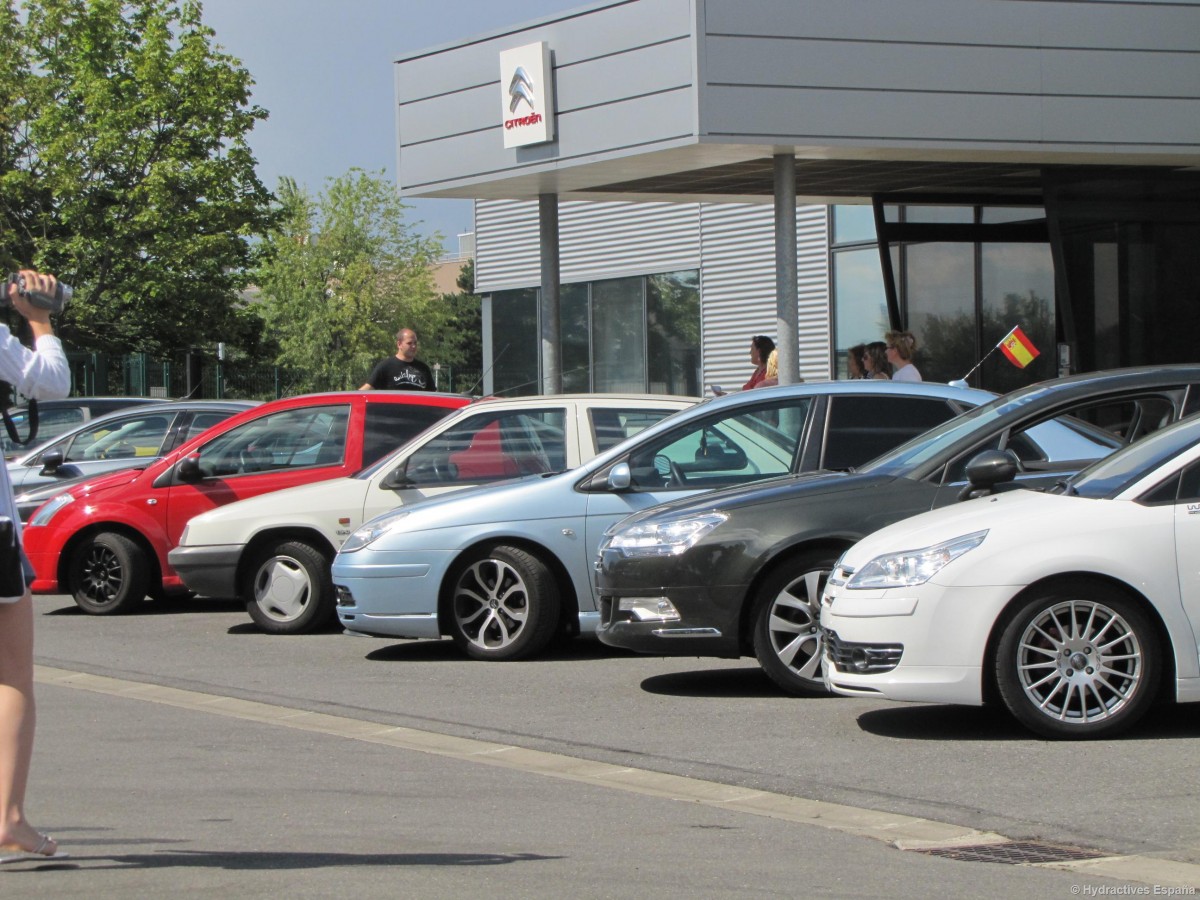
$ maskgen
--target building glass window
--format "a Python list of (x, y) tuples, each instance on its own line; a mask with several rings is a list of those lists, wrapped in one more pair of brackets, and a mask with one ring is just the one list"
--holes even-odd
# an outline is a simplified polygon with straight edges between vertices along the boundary
[(865, 248), (842, 251), (834, 254), (833, 263), (835, 294), (836, 373), (839, 378), (847, 378), (846, 350), (856, 344), (879, 340), (888, 329), (888, 317), (883, 277), (878, 248), (872, 245)]
[[(1039, 207), (884, 206), (884, 219), (895, 230), (889, 248), (901, 319), (918, 340), (915, 362), (925, 380), (943, 382), (963, 378), (1017, 324), (1041, 352), (1025, 370), (1016, 369), (997, 351), (970, 376), (973, 385), (1001, 392), (1057, 374), (1055, 282), (1050, 245), (1044, 237), (1045, 211)], [(878, 261), (878, 244), (843, 244), (835, 228), (831, 256), (834, 305), (833, 314), (837, 377), (846, 377), (845, 350), (857, 343), (878, 340), (890, 329), (882, 271)], [(936, 240), (919, 241), (921, 227), (940, 226)], [(905, 225), (917, 225), (907, 242), (903, 236)], [(869, 300), (873, 290), (879, 299)]]
[(692, 396), (700, 395), (700, 303), (699, 274), (695, 270), (651, 276), (646, 281), (646, 320), (648, 392)]
[(539, 357), (540, 353), (540, 334), (538, 324), (538, 289), (528, 289), (498, 292), (492, 295), (491, 308), (493, 327), (492, 369), (493, 393), (508, 396), (517, 396), (541, 393)]
[(908, 328), (916, 338), (917, 350), (913, 361), (925, 380), (944, 383), (964, 376), (977, 362), (976, 313), (974, 278), (974, 248), (972, 244), (945, 243), (914, 244), (906, 247), (905, 288)]
[[(699, 395), (701, 374), (699, 271), (686, 271), (565, 285), (560, 290), (560, 360), (564, 392), (615, 392)], [(490, 305), (491, 338), (491, 393), (510, 396), (541, 393), (541, 345), (538, 288), (493, 292)]]
[(981, 209), (980, 221), (984, 224), (1007, 223), (1013, 222), (1036, 221), (1045, 219), (1045, 211), (1039, 207), (985, 207)]
[(589, 286), (585, 283), (560, 286), (560, 361), (563, 391), (569, 393), (587, 393), (591, 390), (590, 377), (591, 368), (590, 351), (590, 319)]
[(646, 325), (644, 309), (644, 280), (640, 278), (624, 278), (595, 282), (592, 286), (593, 308), (593, 389), (598, 392), (640, 392), (646, 390)]
[(1015, 368), (998, 350), (981, 365), (982, 379), (991, 390), (1004, 393), (1031, 382), (1055, 377), (1057, 373), (1056, 356), (1053, 264), (1049, 246), (1044, 244), (1002, 243), (987, 243), (982, 245), (980, 258), (982, 355), (1004, 338), (1014, 325), (1018, 325), (1040, 353), (1024, 370)]
[(876, 240), (876, 232), (873, 206), (869, 205), (839, 205), (833, 207), (833, 240), (838, 243), (849, 243)]
[(911, 223), (943, 223), (968, 224), (974, 222), (974, 208), (969, 206), (904, 206), (904, 221)]

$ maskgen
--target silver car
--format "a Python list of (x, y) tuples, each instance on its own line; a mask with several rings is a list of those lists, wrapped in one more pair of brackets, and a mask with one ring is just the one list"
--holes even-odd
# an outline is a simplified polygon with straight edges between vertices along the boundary
[(238, 412), (256, 405), (259, 401), (237, 400), (198, 400), (155, 403), (125, 408), (88, 421), (49, 439), (30, 450), (25, 451), (7, 463), (10, 479), (18, 494), (40, 487), (94, 476), (112, 471), (146, 465), (210, 427)]
[(989, 392), (938, 385), (847, 380), (760, 389), (720, 397), (671, 416), (577, 468), (554, 475), (474, 489), (407, 507), (368, 521), (344, 543), (332, 567), (339, 620), (349, 633), (410, 638), (452, 637), (467, 655), (481, 659), (518, 659), (535, 655), (557, 634), (593, 633), (599, 621), (590, 568), (605, 530), (618, 519), (643, 508), (703, 490), (823, 469), (850, 469), (924, 431), (994, 397)]

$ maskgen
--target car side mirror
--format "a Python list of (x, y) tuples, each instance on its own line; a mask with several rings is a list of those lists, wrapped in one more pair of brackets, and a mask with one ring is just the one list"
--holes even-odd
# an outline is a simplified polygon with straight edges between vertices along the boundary
[(415, 486), (414, 482), (407, 477), (408, 458), (402, 464), (391, 471), (380, 481), (380, 489), (397, 490), (407, 489)]
[(632, 484), (632, 474), (628, 462), (620, 462), (613, 466), (608, 473), (606, 483), (608, 489), (614, 491), (624, 491), (629, 489)]
[(964, 500), (991, 494), (996, 485), (1014, 480), (1020, 469), (1018, 460), (1011, 451), (987, 450), (978, 454), (968, 462), (965, 471), (968, 483), (961, 493), (959, 499)]
[(181, 458), (175, 466), (175, 473), (179, 481), (186, 483), (193, 483), (202, 480), (203, 476), (199, 462), (199, 457), (194, 455), (189, 455)]
[(53, 475), (64, 464), (64, 455), (61, 449), (49, 450), (41, 456), (41, 461), (43, 466), (39, 474), (45, 476)]

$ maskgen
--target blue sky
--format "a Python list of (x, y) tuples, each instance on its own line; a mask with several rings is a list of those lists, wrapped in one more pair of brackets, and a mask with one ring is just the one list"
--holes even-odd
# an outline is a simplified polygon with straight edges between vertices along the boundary
[[(398, 55), (438, 45), (587, 4), (588, 0), (520, 0), (516, 4), (495, 0), (202, 0), (205, 20), (227, 52), (239, 58), (255, 79), (254, 102), (270, 111), (270, 117), (250, 135), (261, 181), (274, 191), (280, 176), (290, 175), (316, 195), (329, 179), (356, 167), (372, 171), (384, 170), (394, 180), (396, 149), (392, 63)], [(456, 234), (471, 228), (471, 205), (467, 200), (411, 200), (410, 215), (423, 232), (441, 231), (448, 251), (457, 250)]]

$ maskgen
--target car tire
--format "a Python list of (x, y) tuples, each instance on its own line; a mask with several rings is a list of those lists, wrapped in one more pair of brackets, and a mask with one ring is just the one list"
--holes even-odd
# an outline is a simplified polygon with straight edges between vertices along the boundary
[(255, 557), (246, 585), (245, 602), (249, 615), (262, 630), (271, 634), (300, 634), (313, 631), (328, 622), (335, 611), (334, 592), (331, 576), (331, 563), (320, 550), (303, 541), (285, 540), (269, 545)]
[[(1162, 650), (1158, 633), (1141, 607), (1118, 589), (1097, 582), (1081, 581), (1035, 594), (1013, 609), (1004, 621), (994, 663), (997, 686), (1003, 702), (1017, 720), (1034, 732), (1052, 739), (1109, 737), (1131, 726), (1151, 707), (1158, 694), (1162, 665)], [(1103, 647), (1091, 639), (1101, 636)]]
[(802, 696), (827, 693), (822, 676), (823, 639), (819, 625), (820, 597), (836, 559), (837, 553), (823, 551), (800, 555), (776, 568), (762, 583), (752, 613), (751, 633), (754, 652), (767, 676), (787, 693)]
[(469, 657), (482, 660), (516, 660), (528, 658), (542, 651), (551, 641), (558, 623), (561, 604), (557, 582), (548, 566), (536, 554), (508, 545), (497, 545), (471, 558), (455, 575), (450, 598), (449, 623), (453, 640)]
[(85, 612), (92, 615), (110, 615), (126, 613), (138, 607), (146, 598), (149, 585), (149, 564), (145, 553), (141, 547), (128, 537), (114, 532), (100, 532), (87, 539), (76, 548), (72, 554), (67, 573), (67, 586), (77, 605)]

